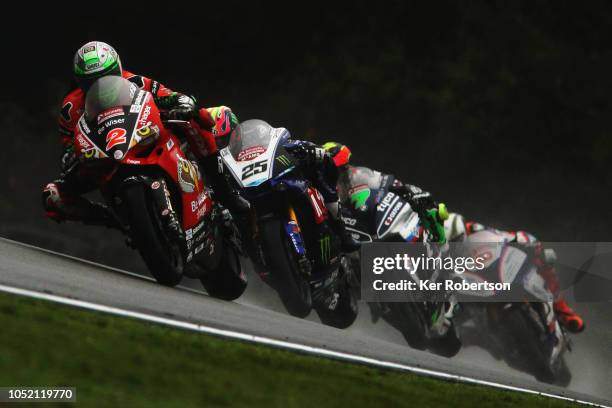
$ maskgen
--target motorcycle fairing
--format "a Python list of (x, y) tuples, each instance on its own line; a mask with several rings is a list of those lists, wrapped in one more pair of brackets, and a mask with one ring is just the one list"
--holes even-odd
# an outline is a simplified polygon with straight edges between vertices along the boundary
[(377, 192), (372, 196), (381, 198), (376, 203), (376, 234), (380, 239), (384, 239), (388, 235), (394, 233), (400, 235), (405, 241), (413, 241), (420, 236), (419, 221), (419, 217), (412, 209), (409, 203), (396, 194), (390, 191), (378, 190), (384, 192), (382, 195)]
[[(248, 159), (237, 161), (231, 154), (229, 148), (225, 148), (221, 150), (221, 157), (225, 165), (230, 171), (241, 187), (246, 188), (255, 187), (273, 178), (275, 164), (281, 164), (277, 157), (276, 152), (281, 141), (281, 129), (273, 129), (270, 140), (267, 146), (263, 146), (265, 150), (256, 156), (251, 158), (244, 156)], [(285, 170), (293, 165), (292, 160), (288, 166), (285, 165)], [(285, 156), (289, 162), (289, 155), (284, 154), (278, 156)]]
[[(188, 160), (183, 153), (175, 136), (161, 123), (159, 111), (153, 100), (152, 93), (139, 89), (134, 95), (131, 105), (110, 108), (98, 115), (99, 125), (91, 128), (83, 115), (79, 120), (75, 135), (77, 156), (83, 161), (98, 159), (107, 159), (122, 165), (149, 166), (159, 166), (180, 188), (182, 207), (182, 225), (185, 230), (192, 229), (212, 213), (212, 201), (205, 187), (197, 164)], [(159, 134), (153, 150), (143, 155), (141, 149), (135, 149), (146, 137), (152, 137), (151, 132), (145, 132), (149, 126)], [(106, 182), (113, 177), (114, 171), (106, 176)], [(117, 128), (125, 131), (117, 133)]]

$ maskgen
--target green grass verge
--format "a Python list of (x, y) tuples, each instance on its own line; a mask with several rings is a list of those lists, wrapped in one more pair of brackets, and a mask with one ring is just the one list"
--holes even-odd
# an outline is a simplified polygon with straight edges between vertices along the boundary
[(161, 326), (22, 297), (0, 294), (0, 386), (76, 386), (78, 406), (180, 407), (203, 406), (349, 407), (374, 406), (480, 407), (569, 406), (565, 402), (529, 395), (476, 386), (440, 381), (420, 376), (334, 361)]

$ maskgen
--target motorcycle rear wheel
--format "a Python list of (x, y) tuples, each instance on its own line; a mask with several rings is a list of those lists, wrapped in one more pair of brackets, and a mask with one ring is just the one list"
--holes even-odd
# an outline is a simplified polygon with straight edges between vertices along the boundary
[(326, 325), (341, 329), (347, 328), (353, 324), (357, 317), (358, 313), (358, 304), (356, 296), (351, 289), (349, 276), (348, 275), (351, 271), (347, 270), (350, 266), (349, 260), (345, 258), (339, 267), (340, 279), (338, 291), (339, 299), (336, 307), (332, 310), (325, 307), (316, 307), (316, 311), (322, 323)]
[(128, 215), (128, 220), (132, 236), (140, 254), (151, 273), (158, 283), (167, 286), (175, 286), (182, 280), (184, 263), (179, 243), (173, 241), (165, 234), (160, 214), (155, 210), (153, 202), (147, 195), (145, 186), (141, 184), (131, 184), (124, 189), (123, 198), (127, 205)]
[(200, 280), (209, 295), (216, 298), (224, 300), (234, 300), (240, 297), (246, 289), (247, 285), (247, 279), (242, 269), (240, 259), (236, 250), (228, 243), (224, 243), (221, 259), (216, 269), (205, 274)]

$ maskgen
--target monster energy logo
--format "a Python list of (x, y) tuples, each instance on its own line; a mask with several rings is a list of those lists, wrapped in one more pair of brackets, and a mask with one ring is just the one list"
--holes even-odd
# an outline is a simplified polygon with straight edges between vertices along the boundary
[(323, 263), (329, 263), (329, 259), (331, 258), (331, 256), (330, 235), (320, 239), (321, 257)]
[(290, 166), (291, 163), (289, 159), (284, 155), (279, 155), (281, 156), (277, 156), (276, 159), (282, 165), (286, 166)]

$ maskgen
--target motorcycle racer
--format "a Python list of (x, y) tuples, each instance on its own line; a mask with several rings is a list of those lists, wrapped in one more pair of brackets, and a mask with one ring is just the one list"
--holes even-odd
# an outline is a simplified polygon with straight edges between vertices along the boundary
[[(358, 185), (351, 184), (351, 175), (359, 169), (371, 172), (370, 182), (379, 183), (378, 186), (386, 185), (390, 191), (395, 192), (406, 199), (417, 212), (434, 207), (435, 203), (428, 192), (423, 192), (420, 188), (403, 183), (391, 175), (384, 174), (367, 168), (349, 165), (351, 153), (347, 146), (335, 142), (329, 142), (323, 145), (331, 154), (336, 165), (341, 171), (339, 190), (341, 199), (350, 200), (353, 208), (358, 209), (367, 198), (362, 196)], [(560, 293), (559, 283), (553, 263), (542, 257), (539, 272), (546, 282), (549, 288), (557, 298), (553, 305), (561, 324), (570, 331), (576, 333), (584, 331), (584, 322), (581, 316), (571, 309)], [(456, 241), (461, 240), (473, 233), (489, 228), (475, 222), (465, 222), (461, 215), (453, 213), (449, 214), (445, 208), (439, 213), (447, 218), (439, 217), (436, 221), (443, 222), (436, 225), (443, 228), (445, 237), (450, 241)], [(509, 242), (516, 242), (534, 246), (544, 255), (541, 243), (532, 234), (522, 231), (504, 232), (508, 237)]]
[(538, 272), (543, 279), (550, 290), (556, 298), (552, 304), (561, 325), (571, 332), (576, 333), (582, 332), (585, 327), (584, 319), (569, 306), (561, 293), (558, 279), (554, 265), (554, 255), (544, 249), (541, 242), (533, 235), (524, 231), (502, 231), (471, 221), (466, 221), (462, 215), (451, 212), (445, 226), (447, 236), (450, 241), (462, 241), (475, 232), (486, 230), (494, 230), (505, 236), (508, 242), (514, 242), (528, 246), (533, 247), (538, 258)]
[[(204, 170), (220, 200), (231, 210), (242, 211), (249, 206), (231, 191), (224, 178), (219, 175), (217, 163), (217, 139), (229, 134), (238, 123), (237, 118), (230, 109), (224, 106), (205, 109), (198, 109), (194, 98), (171, 90), (158, 82), (145, 76), (137, 75), (123, 69), (119, 56), (113, 47), (103, 42), (91, 41), (79, 48), (74, 57), (73, 72), (74, 76), (72, 88), (64, 98), (58, 119), (58, 125), (63, 151), (60, 161), (61, 176), (45, 186), (42, 195), (43, 206), (48, 217), (57, 222), (68, 220), (80, 221), (86, 224), (113, 227), (120, 227), (112, 213), (105, 205), (85, 199), (81, 195), (96, 189), (96, 181), (91, 179), (80, 167), (75, 155), (73, 141), (74, 129), (85, 108), (85, 96), (87, 91), (96, 80), (104, 76), (111, 75), (121, 76), (145, 90), (151, 92), (158, 107), (166, 113), (168, 119), (183, 120), (194, 120), (197, 132), (187, 135), (190, 147), (198, 160), (203, 164)], [(173, 219), (173, 228), (181, 228)]]
[(285, 133), (283, 147), (298, 160), (307, 177), (312, 181), (323, 197), (327, 210), (331, 216), (328, 220), (331, 228), (340, 238), (343, 251), (347, 252), (354, 252), (360, 248), (360, 243), (352, 237), (352, 235), (346, 231), (344, 223), (341, 218), (341, 204), (338, 198), (337, 188), (338, 172), (331, 156), (323, 147), (308, 141), (291, 139), (291, 136), (288, 130), (284, 129)]
[[(349, 164), (351, 153), (350, 149), (346, 146), (336, 142), (327, 142), (322, 146), (330, 155), (335, 166), (338, 170), (338, 192), (340, 196), (340, 201), (353, 211), (365, 211), (364, 205), (369, 195), (370, 188), (382, 188), (394, 193), (406, 200), (423, 221), (426, 228), (433, 236), (435, 241), (445, 243), (444, 220), (449, 216), (444, 204), (436, 202), (429, 192), (423, 190), (417, 186), (405, 183), (390, 174), (386, 174), (361, 166), (353, 166)], [(365, 174), (367, 179), (363, 179)]]

